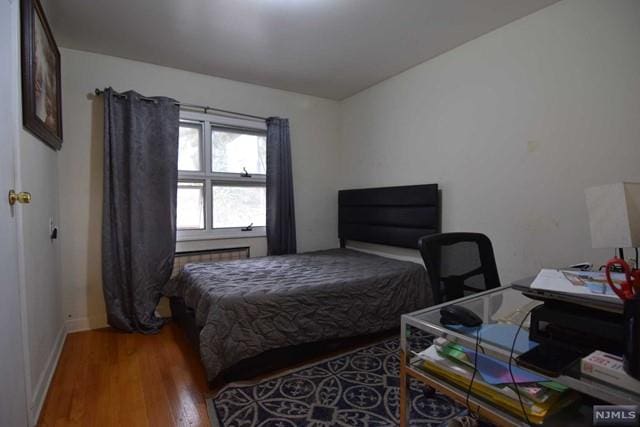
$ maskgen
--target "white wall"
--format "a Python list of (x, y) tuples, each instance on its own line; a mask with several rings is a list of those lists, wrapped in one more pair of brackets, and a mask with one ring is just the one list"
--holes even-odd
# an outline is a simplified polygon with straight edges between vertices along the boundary
[[(640, 180), (640, 2), (631, 0), (565, 0), (479, 38), (353, 96), (342, 103), (341, 150), (341, 188), (432, 183), (439, 183), (443, 193), (443, 231), (483, 231), (493, 240), (502, 282), (533, 274), (542, 266), (561, 266), (581, 260), (604, 261), (613, 252), (591, 250), (584, 192), (585, 187), (624, 180)], [(417, 251), (392, 251), (417, 259)]]
[[(59, 246), (58, 242), (50, 239), (49, 220), (57, 221), (59, 212), (58, 197), (58, 153), (21, 127), (19, 142), (18, 182), (16, 186), (18, 191), (29, 191), (33, 196), (30, 204), (20, 206), (19, 263), (21, 287), (21, 304), (23, 327), (27, 393), (30, 424), (34, 425), (42, 405), (61, 350), (65, 335), (61, 292)], [(20, 77), (16, 75), (15, 81), (19, 81)], [(16, 63), (20, 59), (16, 54)]]
[[(602, 262), (611, 252), (591, 250), (583, 188), (603, 183), (640, 178), (640, 2), (629, 0), (564, 0), (413, 68), (339, 103), (321, 99), (107, 56), (62, 49), (65, 144), (58, 158), (61, 220), (61, 264), (64, 294), (64, 313), (78, 327), (104, 325), (100, 262), (100, 234), (102, 191), (102, 102), (90, 95), (96, 87), (112, 86), (117, 90), (134, 89), (146, 95), (167, 95), (185, 102), (205, 104), (258, 115), (278, 115), (291, 118), (298, 239), (300, 251), (336, 247), (336, 189), (438, 182), (443, 190), (443, 231), (482, 231), (492, 237), (503, 282), (535, 273), (539, 268), (585, 260)], [(251, 245), (253, 255), (265, 254), (265, 239), (252, 239), (244, 242), (218, 241), (219, 246)], [(383, 249), (372, 245), (358, 246), (418, 261), (416, 251)]]
[[(337, 102), (128, 60), (66, 49), (62, 49), (62, 74), (65, 145), (59, 156), (61, 219), (61, 263), (64, 293), (64, 311), (73, 328), (104, 326), (105, 313), (101, 285), (101, 263), (100, 240), (102, 192), (102, 135), (103, 131), (102, 100), (91, 95), (95, 88), (110, 86), (119, 91), (133, 89), (145, 95), (165, 95), (184, 102), (212, 106), (256, 115), (286, 117), (290, 119), (297, 223), (298, 250), (305, 251), (337, 246), (337, 159), (339, 131), (339, 110)], [(263, 238), (232, 241), (207, 242), (199, 245), (240, 246), (250, 244), (252, 256), (265, 254), (266, 246)]]

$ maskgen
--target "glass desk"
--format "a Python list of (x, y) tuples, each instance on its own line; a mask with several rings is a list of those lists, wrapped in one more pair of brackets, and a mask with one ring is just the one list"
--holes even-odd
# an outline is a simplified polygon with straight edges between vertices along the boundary
[[(422, 360), (417, 355), (425, 348), (411, 348), (411, 338), (413, 334), (427, 333), (437, 337), (441, 337), (470, 349), (474, 349), (476, 345), (476, 336), (473, 329), (452, 327), (440, 323), (440, 308), (451, 303), (465, 307), (477, 314), (483, 321), (484, 325), (501, 324), (512, 324), (516, 329), (533, 308), (543, 302), (531, 299), (509, 286), (505, 286), (459, 299), (453, 302), (435, 306), (402, 316), (400, 357), (401, 361), (401, 426), (407, 425), (407, 411), (406, 406), (408, 378), (414, 378), (430, 387), (466, 406), (467, 389), (459, 386), (422, 368)], [(548, 377), (536, 371), (536, 374), (561, 384), (584, 395), (594, 398), (596, 402), (603, 404), (632, 405), (640, 405), (640, 392), (636, 394), (587, 378), (581, 378), (579, 360), (565, 374), (558, 377)], [(471, 394), (469, 401), (470, 410), (477, 413), (479, 409), (481, 416), (491, 422), (501, 425), (526, 425), (524, 419), (493, 405), (482, 397)], [(591, 405), (576, 404), (568, 407), (557, 414), (548, 417), (551, 424), (562, 425), (591, 425)], [(508, 343), (483, 339), (481, 332), (480, 340), (482, 353), (508, 363), (511, 353), (512, 335)], [(518, 337), (528, 338), (528, 318), (519, 333)], [(513, 354), (514, 359), (520, 354), (516, 349)], [(517, 366), (516, 362), (512, 360), (512, 366)]]

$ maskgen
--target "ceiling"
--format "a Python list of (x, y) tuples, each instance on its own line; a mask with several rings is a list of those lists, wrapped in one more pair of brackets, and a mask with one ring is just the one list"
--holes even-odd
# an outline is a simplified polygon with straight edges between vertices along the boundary
[(499, 27), (551, 4), (558, 0), (89, 0), (55, 0), (47, 5), (51, 25), (60, 46), (132, 59), (250, 83), (338, 100), (343, 99), (398, 73)]

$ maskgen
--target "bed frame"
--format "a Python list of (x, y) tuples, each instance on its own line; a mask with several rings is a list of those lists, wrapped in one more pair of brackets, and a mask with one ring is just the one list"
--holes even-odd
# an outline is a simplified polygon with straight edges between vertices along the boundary
[[(339, 191), (339, 217), (338, 236), (340, 240), (340, 247), (344, 248), (347, 241), (356, 241), (408, 248), (417, 249), (419, 238), (426, 235), (438, 233), (440, 229), (440, 197), (437, 184), (343, 190)], [(327, 340), (270, 350), (252, 358), (244, 359), (221, 373), (215, 383), (221, 380), (226, 382), (245, 380), (267, 372), (290, 367), (301, 362), (331, 354), (338, 350), (346, 349), (396, 334), (397, 329), (364, 336)], [(173, 320), (181, 326), (189, 340), (199, 350), (199, 329), (196, 324), (193, 310), (186, 306), (182, 298), (174, 297), (170, 299)]]
[(438, 184), (389, 187), (346, 190), (339, 191), (339, 220), (338, 231), (341, 247), (345, 247), (346, 241), (349, 240), (401, 247), (417, 249), (420, 237), (436, 233), (440, 231), (440, 209)]

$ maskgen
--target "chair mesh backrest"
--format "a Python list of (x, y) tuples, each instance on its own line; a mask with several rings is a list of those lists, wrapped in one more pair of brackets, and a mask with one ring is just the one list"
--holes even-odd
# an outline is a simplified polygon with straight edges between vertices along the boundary
[(485, 235), (477, 233), (442, 233), (421, 238), (419, 244), (421, 253), (430, 278), (435, 303), (440, 303), (457, 299), (475, 292), (479, 292), (500, 286), (500, 283), (491, 242)]

